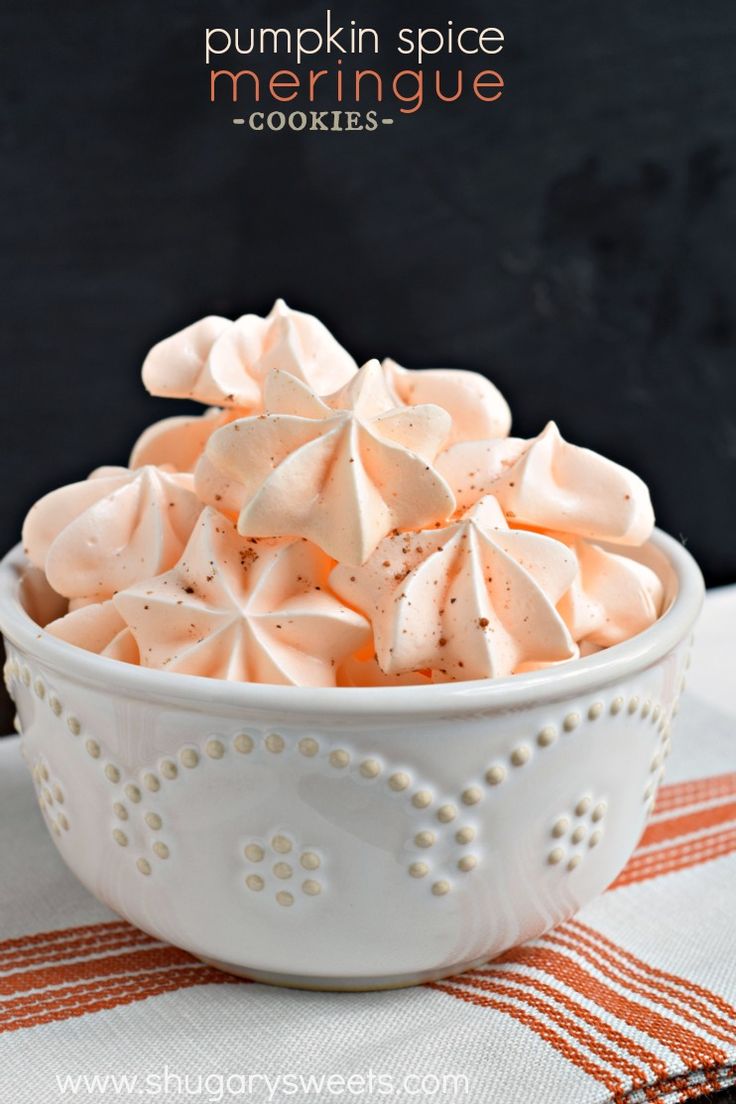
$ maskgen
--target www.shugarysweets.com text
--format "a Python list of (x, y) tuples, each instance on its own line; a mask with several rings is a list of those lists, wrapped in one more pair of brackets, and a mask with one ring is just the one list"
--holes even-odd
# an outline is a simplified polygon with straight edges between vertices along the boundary
[(204, 59), (209, 71), (209, 101), (237, 105), (233, 122), (254, 130), (375, 131), (381, 123), (391, 123), (394, 111), (403, 116), (416, 114), (429, 103), (451, 105), (470, 100), (484, 104), (498, 103), (504, 92), (504, 80), (496, 62), (506, 43), (499, 27), (466, 25), (450, 18), (443, 25), (399, 27), (389, 35), (353, 19), (340, 23), (327, 8), (321, 23), (302, 26), (207, 27), (205, 31)]

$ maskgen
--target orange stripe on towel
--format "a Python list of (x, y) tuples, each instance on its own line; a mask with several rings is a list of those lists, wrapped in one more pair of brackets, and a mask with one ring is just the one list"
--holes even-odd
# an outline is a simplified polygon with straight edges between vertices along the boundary
[(736, 851), (736, 829), (730, 829), (724, 832), (712, 834), (656, 851), (635, 854), (625, 868), (611, 884), (608, 890), (614, 890), (630, 884), (638, 883), (721, 858)]
[(660, 788), (656, 801), (654, 811), (655, 815), (691, 805), (700, 804), (736, 793), (736, 771), (678, 783), (664, 785)]
[(126, 921), (115, 921), (91, 924), (82, 926), (36, 933), (10, 939), (0, 942), (0, 963), (14, 953), (21, 952), (25, 953), (30, 949), (39, 946), (61, 945), (87, 936), (100, 938), (106, 933), (136, 932), (140, 929), (135, 928)]
[(72, 940), (64, 944), (56, 943), (48, 944), (50, 950), (45, 950), (44, 946), (31, 948), (25, 951), (20, 950), (0, 962), (0, 974), (18, 970), (41, 964), (67, 961), (74, 958), (91, 957), (105, 954), (111, 951), (140, 946), (159, 946), (163, 944), (144, 933), (131, 927), (130, 934), (117, 932), (105, 933), (99, 938), (89, 936), (83, 939)]
[(537, 946), (527, 946), (508, 951), (496, 960), (498, 964), (509, 963), (535, 968), (553, 977), (600, 1007), (605, 1012), (652, 1038), (678, 1055), (688, 1068), (713, 1066), (725, 1060), (726, 1052), (688, 1027), (637, 1001), (613, 989), (567, 955), (559, 951)]
[(736, 1021), (724, 1017), (691, 994), (686, 996), (673, 986), (638, 975), (634, 970), (622, 967), (612, 956), (604, 952), (589, 940), (563, 926), (543, 936), (544, 942), (577, 953), (588, 963), (609, 979), (627, 988), (630, 993), (642, 997), (657, 1004), (660, 1010), (665, 1009), (681, 1019), (686, 1020), (699, 1030), (707, 1032), (729, 1044), (736, 1033)]
[(85, 981), (104, 976), (111, 977), (196, 962), (189, 954), (172, 946), (156, 946), (127, 953), (109, 955), (9, 974), (0, 977), (0, 997), (66, 984)]
[(710, 1004), (719, 1012), (732, 1019), (736, 1026), (736, 1007), (717, 994), (700, 984), (678, 975), (652, 966), (599, 932), (576, 918), (563, 925), (566, 930), (571, 928), (584, 935), (591, 941), (601, 945), (609, 950), (612, 954), (623, 960), (637, 970), (648, 975), (657, 981), (662, 981), (685, 990), (687, 996), (693, 995)]
[(89, 985), (68, 986), (60, 990), (47, 991), (42, 1000), (36, 995), (26, 997), (21, 1004), (13, 1006), (12, 1013), (0, 1017), (0, 1033), (38, 1026), (46, 1023), (70, 1019), (86, 1014), (110, 1009), (176, 990), (210, 984), (241, 984), (244, 979), (231, 977), (203, 964), (141, 974), (137, 976), (108, 979)]
[(646, 828), (638, 844), (639, 849), (704, 830), (719, 825), (736, 821), (736, 801), (714, 806), (651, 823)]
[[(651, 1052), (628, 1038), (609, 1023), (563, 992), (530, 975), (492, 968), (456, 977), (455, 982), (499, 995), (510, 995), (538, 1010), (546, 1013), (547, 1017), (570, 1034), (580, 1045), (585, 1045), (590, 1052), (617, 1068), (631, 1080), (633, 1086), (647, 1089), (651, 1076), (628, 1058), (590, 1036), (576, 1033), (581, 1030), (571, 1017), (563, 1017), (556, 1005), (585, 1023), (618, 1047), (647, 1066), (660, 1078), (667, 1076), (667, 1065)], [(525, 992), (528, 988), (540, 993), (553, 1003), (551, 1008), (543, 1007), (533, 993)]]
[(603, 1085), (617, 1102), (625, 1098), (625, 1086), (619, 1077), (589, 1058), (544, 1021), (518, 1005), (495, 998), (488, 994), (470, 991), (445, 982), (426, 982), (427, 987), (439, 991), (468, 1003), (502, 1012), (531, 1030), (575, 1066)]

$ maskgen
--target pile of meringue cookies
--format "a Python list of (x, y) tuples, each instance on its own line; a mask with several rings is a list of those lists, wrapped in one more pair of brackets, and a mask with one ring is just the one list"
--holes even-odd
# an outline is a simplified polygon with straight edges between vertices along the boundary
[(27, 557), (68, 605), (68, 612), (45, 626), (49, 633), (80, 648), (142, 667), (236, 681), (307, 686), (380, 686), (493, 678), (545, 668), (616, 644), (649, 627), (660, 615), (664, 594), (657, 574), (625, 552), (649, 539), (654, 520), (648, 489), (636, 475), (599, 455), (564, 441), (553, 421), (534, 439), (509, 438), (510, 412), (498, 390), (480, 374), (458, 370), (407, 370), (392, 361), (369, 360), (361, 369), (319, 321), (278, 301), (268, 317), (205, 318), (152, 347), (143, 365), (143, 381), (151, 395), (194, 400), (208, 407), (201, 415), (169, 417), (148, 427), (134, 446), (128, 467), (105, 467), (40, 499), (29, 512), (22, 533)]

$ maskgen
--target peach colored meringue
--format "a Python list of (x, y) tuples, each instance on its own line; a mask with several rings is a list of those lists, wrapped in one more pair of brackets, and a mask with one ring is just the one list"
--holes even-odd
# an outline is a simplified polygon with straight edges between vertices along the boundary
[(334, 686), (338, 666), (369, 640), (369, 625), (360, 614), (342, 605), (330, 590), (328, 578), (332, 563), (316, 546), (305, 540), (261, 540), (240, 538), (233, 524), (216, 511), (205, 508), (179, 561), (171, 570), (118, 593), (113, 603), (139, 645), (141, 665), (215, 678), (311, 686)]
[(382, 365), (390, 391), (395, 397), (397, 405), (435, 404), (446, 410), (452, 419), (452, 428), (446, 447), (460, 441), (507, 437), (511, 425), (511, 413), (505, 399), (490, 381), (476, 372), (456, 369), (432, 369), (410, 370), (402, 367), (388, 357)]
[(143, 383), (155, 395), (192, 399), (211, 407), (198, 416), (167, 417), (144, 430), (133, 447), (128, 468), (104, 468), (39, 500), (26, 517), (22, 535), (31, 565), (22, 582), (29, 610), (49, 607), (49, 632), (70, 644), (125, 662), (216, 678), (309, 686), (390, 686), (505, 676), (540, 669), (620, 643), (650, 626), (661, 614), (664, 587), (634, 552), (650, 535), (655, 520), (646, 485), (626, 468), (563, 439), (553, 421), (533, 439), (510, 438), (510, 409), (493, 384), (477, 373), (453, 369), (408, 370), (392, 360), (370, 360), (361, 368), (318, 320), (278, 301), (268, 316), (206, 317), (154, 346), (143, 363)]
[(509, 530), (498, 502), (489, 495), (449, 527), (387, 537), (382, 541), (366, 564), (354, 569), (341, 564), (332, 571), (331, 580), (336, 593), (372, 621), (378, 662), (383, 672), (397, 674), (429, 668), (448, 679), (471, 679), (513, 674), (524, 662), (556, 662), (577, 655), (577, 648), (555, 606), (577, 574), (574, 555), (562, 543), (536, 533)]
[(150, 464), (181, 472), (192, 472), (203, 453), (207, 442), (214, 431), (233, 420), (246, 415), (248, 411), (224, 410), (214, 407), (199, 416), (177, 416), (163, 419), (146, 428), (135, 443), (129, 459), (129, 468), (134, 469)]
[(645, 565), (631, 558), (607, 551), (596, 544), (555, 534), (556, 538), (564, 541), (575, 553), (579, 569), (569, 589), (561, 598), (558, 609), (576, 641), (599, 647), (607, 647), (621, 642), (649, 627), (660, 616), (663, 600), (663, 586), (655, 572)]
[(516, 525), (526, 525), (547, 530), (557, 530), (583, 537), (634, 546), (642, 544), (651, 534), (654, 517), (648, 490), (644, 482), (628, 470), (590, 450), (569, 444), (561, 436), (555, 422), (549, 422), (540, 435), (530, 441), (514, 439), (455, 446), (439, 458), (437, 466), (453, 488), (460, 507), (466, 507), (488, 492), (497, 498), (507, 518)]
[(139, 661), (138, 647), (130, 631), (110, 600), (100, 603), (90, 603), (80, 606), (46, 626), (47, 630), (58, 638), (89, 651), (136, 665)]
[(192, 475), (169, 473), (151, 465), (135, 470), (112, 467), (98, 469), (85, 481), (63, 487), (46, 495), (31, 508), (23, 527), (23, 544), (31, 563), (43, 569), (52, 588), (68, 598), (109, 598), (120, 588), (168, 568), (176, 561), (202, 508), (194, 492)]
[(160, 342), (151, 349), (143, 365), (143, 383), (151, 394), (166, 397), (189, 398), (208, 405), (243, 408), (250, 412), (261, 410), (262, 382), (273, 367), (291, 373), (321, 393), (328, 393), (344, 385), (357, 370), (357, 365), (321, 322), (307, 314), (292, 310), (279, 299), (266, 319), (250, 313), (234, 321), (216, 316), (209, 316)]
[(352, 565), (364, 562), (382, 537), (394, 529), (416, 528), (444, 521), (454, 509), (454, 499), (448, 486), (430, 465), (450, 431), (450, 416), (438, 406), (394, 407), (378, 361), (369, 361), (343, 389), (323, 399), (289, 373), (274, 371), (267, 377), (264, 393), (265, 414), (233, 422), (213, 433), (195, 473), (196, 490), (202, 500), (237, 517), (239, 532), (248, 536), (306, 536), (335, 559)]

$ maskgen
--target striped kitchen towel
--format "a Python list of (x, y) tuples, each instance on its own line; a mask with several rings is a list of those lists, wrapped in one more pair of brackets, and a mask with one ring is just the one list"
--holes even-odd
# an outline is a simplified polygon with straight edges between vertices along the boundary
[(431, 1099), (507, 1104), (596, 1104), (607, 1101), (675, 1102), (710, 1094), (736, 1081), (736, 712), (686, 697), (675, 734), (669, 777), (634, 856), (606, 893), (572, 920), (475, 971), (408, 990), (365, 994), (326, 994), (279, 990), (228, 977), (120, 921), (87, 894), (62, 864), (45, 832), (15, 738), (0, 741), (0, 1101), (39, 1104), (60, 1100), (279, 1101)]

